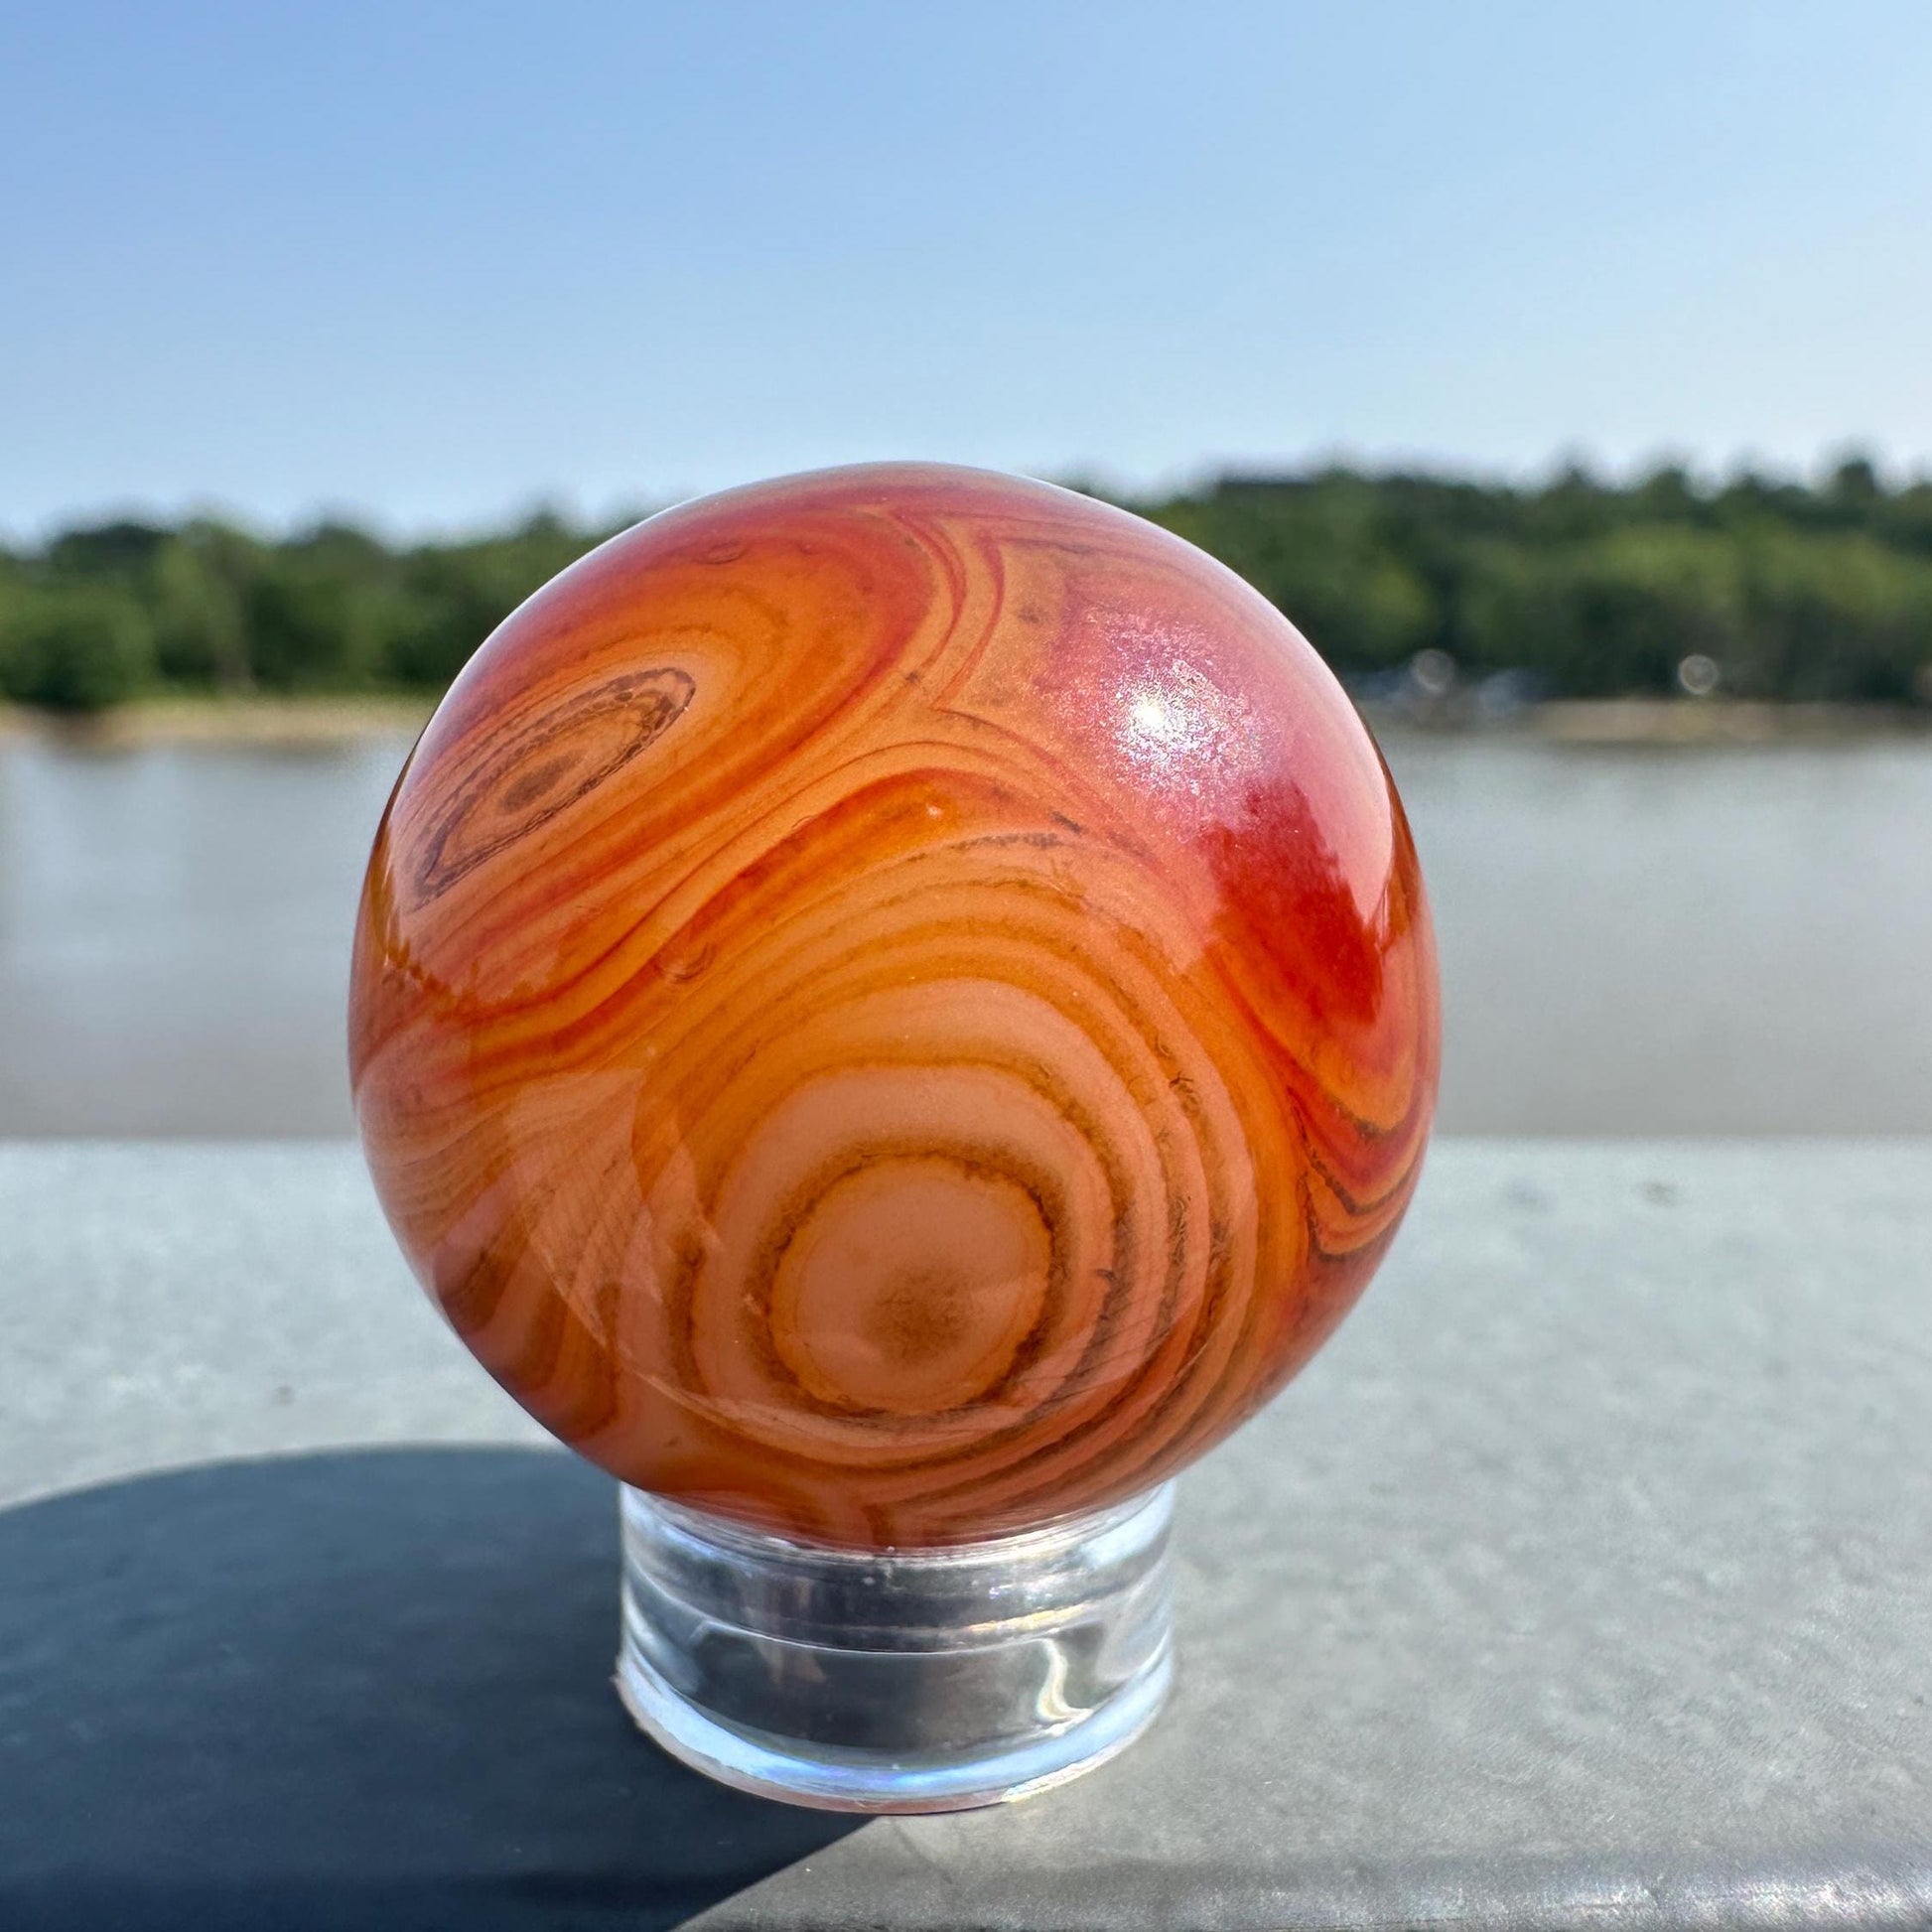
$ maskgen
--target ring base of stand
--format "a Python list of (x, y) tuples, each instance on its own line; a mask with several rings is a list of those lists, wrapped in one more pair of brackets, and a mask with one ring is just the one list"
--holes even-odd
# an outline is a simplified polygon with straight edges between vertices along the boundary
[(1069, 1780), (1125, 1749), (1157, 1717), (1172, 1682), (1172, 1581), (1168, 1554), (1173, 1495), (1171, 1483), (1127, 1504), (1016, 1536), (936, 1551), (853, 1552), (780, 1539), (629, 1488), (622, 1489), (623, 1636), (616, 1679), (633, 1721), (674, 1756), (731, 1786), (797, 1804), (857, 1813), (928, 1813), (1007, 1802)]

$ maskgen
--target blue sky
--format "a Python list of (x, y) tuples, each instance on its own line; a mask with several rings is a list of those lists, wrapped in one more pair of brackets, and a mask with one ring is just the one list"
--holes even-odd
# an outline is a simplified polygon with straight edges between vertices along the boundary
[(1619, 469), (1671, 452), (1716, 471), (1746, 457), (1800, 471), (1857, 442), (1903, 471), (1932, 463), (1932, 6), (1901, 4), (1568, 5), (847, 4), (86, 5), (69, 1), (0, 14), (0, 528), (30, 535), (74, 514), (220, 504), (272, 525), (345, 508), (402, 530), (478, 525), (544, 498), (594, 513), (823, 463), (911, 454), (1142, 484), (1332, 454), (1529, 474), (1572, 452)]

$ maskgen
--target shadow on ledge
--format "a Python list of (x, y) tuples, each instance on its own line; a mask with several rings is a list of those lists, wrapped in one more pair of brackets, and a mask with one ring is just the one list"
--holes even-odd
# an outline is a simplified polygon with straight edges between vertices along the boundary
[(618, 1641), (616, 1515), (612, 1483), (567, 1455), (533, 1450), (408, 1449), (211, 1466), (60, 1497), (0, 1515), (0, 1925), (24, 1927), (354, 1928), (667, 1927), (845, 1835), (861, 1822), (777, 1805), (718, 1787), (673, 1761), (635, 1731), (609, 1685)]

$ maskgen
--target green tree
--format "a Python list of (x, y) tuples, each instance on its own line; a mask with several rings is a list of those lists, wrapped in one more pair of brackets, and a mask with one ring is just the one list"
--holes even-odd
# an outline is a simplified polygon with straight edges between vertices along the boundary
[(1788, 698), (1903, 702), (1912, 699), (1921, 666), (1932, 659), (1932, 561), (1886, 549), (1866, 534), (1761, 537), (1746, 548), (1744, 580), (1751, 638), (1750, 684), (1768, 694)]
[(547, 512), (536, 515), (508, 537), (457, 545), (423, 545), (403, 560), (404, 612), (390, 635), (383, 669), (390, 680), (404, 685), (440, 688), (452, 680), (478, 646), (529, 596), (588, 549), (594, 540)]
[(249, 665), (256, 680), (266, 688), (286, 691), (362, 689), (379, 679), (394, 631), (404, 621), (405, 600), (395, 559), (366, 532), (332, 523), (264, 553), (241, 595)]
[(127, 594), (106, 585), (16, 588), (0, 606), (0, 691), (14, 701), (69, 714), (96, 714), (134, 695), (150, 677), (153, 668), (151, 634), (143, 612)]
[[(1617, 486), (1574, 465), (1539, 487), (1422, 473), (1367, 475), (1339, 468), (1277, 477), (1237, 476), (1133, 508), (1221, 558), (1279, 606), (1344, 675), (1368, 681), (1435, 647), (1474, 672), (1531, 669), (1546, 690), (1581, 694), (1673, 690), (1677, 664), (1696, 651), (1719, 660), (1726, 691), (1764, 696), (1901, 700), (1932, 691), (1932, 479), (1892, 486), (1870, 461), (1852, 455), (1815, 485), (1744, 472), (1712, 488), (1675, 465)], [(443, 687), (509, 612), (599, 539), (546, 511), (503, 533), (397, 548), (340, 522), (271, 542), (203, 518), (172, 528), (128, 517), (66, 531), (41, 548), (0, 555), (0, 692), (70, 708), (112, 702), (158, 678), (177, 688), (311, 690)]]
[(1470, 655), (1483, 668), (1524, 667), (1540, 671), (1557, 687), (1579, 695), (1609, 696), (1668, 689), (1682, 658), (1696, 651), (1710, 655), (1727, 670), (1738, 661), (1744, 620), (1742, 585), (1732, 545), (1719, 537), (1672, 525), (1633, 525), (1587, 541), (1537, 553), (1498, 546), (1486, 553), (1468, 588), (1463, 621)]
[(262, 570), (263, 548), (240, 532), (209, 521), (195, 521), (169, 537), (148, 562), (143, 586), (153, 619), (158, 666), (167, 679), (193, 687), (209, 685), (229, 691), (245, 690), (255, 682), (248, 649), (246, 615), (249, 587)]

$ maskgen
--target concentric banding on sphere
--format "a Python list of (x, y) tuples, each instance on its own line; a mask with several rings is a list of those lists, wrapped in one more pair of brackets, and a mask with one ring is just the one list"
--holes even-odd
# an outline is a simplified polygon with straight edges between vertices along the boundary
[(1434, 955), (1412, 848), (1385, 775), (1333, 683), (1287, 624), (1218, 567), (1133, 519), (1057, 491), (969, 473), (902, 467), (793, 480), (656, 518), (565, 575), (493, 636), (425, 735), (377, 839), (358, 936), (351, 1039), (359, 1111), (379, 1189), (405, 1248), (472, 1348), (534, 1413), (628, 1481), (777, 1527), (850, 1543), (941, 1543), (1023, 1526), (1143, 1490), (1239, 1422), (1315, 1347), (1364, 1283), (1414, 1187), (1435, 1082)]

